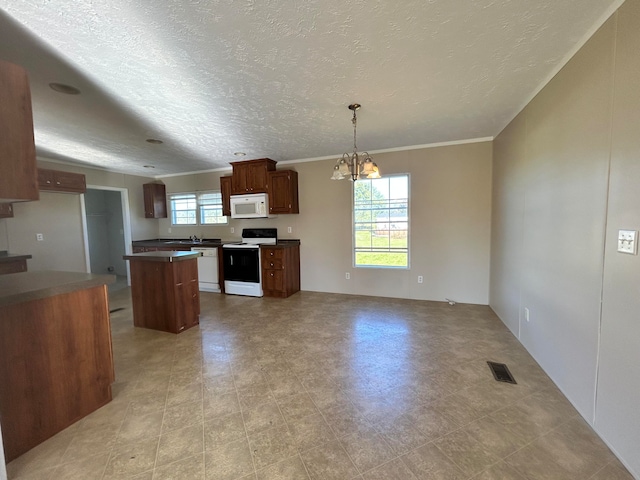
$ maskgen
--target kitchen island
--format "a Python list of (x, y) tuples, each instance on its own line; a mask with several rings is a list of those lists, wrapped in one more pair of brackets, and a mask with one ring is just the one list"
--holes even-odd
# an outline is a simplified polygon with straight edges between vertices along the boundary
[(200, 307), (197, 259), (202, 253), (186, 251), (154, 251), (122, 256), (130, 262), (132, 300), (135, 326), (163, 331), (177, 334), (199, 324)]
[(0, 276), (0, 421), (6, 460), (10, 461), (112, 400), (111, 385), (115, 380), (113, 362), (107, 291), (107, 285), (116, 279), (111, 275), (96, 275), (73, 272), (40, 271), (7, 274)]

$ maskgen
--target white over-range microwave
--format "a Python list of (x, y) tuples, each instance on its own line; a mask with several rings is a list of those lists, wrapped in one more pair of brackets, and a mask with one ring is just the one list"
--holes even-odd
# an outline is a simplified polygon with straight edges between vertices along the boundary
[(230, 196), (231, 218), (265, 218), (269, 217), (268, 193), (259, 193), (257, 194), (235, 195)]

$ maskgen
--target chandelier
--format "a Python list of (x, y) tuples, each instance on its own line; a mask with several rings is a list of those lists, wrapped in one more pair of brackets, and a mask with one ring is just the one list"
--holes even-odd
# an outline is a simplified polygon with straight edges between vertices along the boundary
[(352, 120), (354, 135), (353, 153), (344, 153), (341, 158), (336, 161), (331, 179), (334, 180), (341, 180), (347, 178), (353, 181), (364, 178), (380, 178), (380, 174), (377, 165), (373, 161), (370, 155), (366, 151), (358, 155), (356, 143), (356, 136), (357, 122), (356, 111), (362, 106), (356, 103), (348, 106), (349, 109), (353, 111), (353, 116)]

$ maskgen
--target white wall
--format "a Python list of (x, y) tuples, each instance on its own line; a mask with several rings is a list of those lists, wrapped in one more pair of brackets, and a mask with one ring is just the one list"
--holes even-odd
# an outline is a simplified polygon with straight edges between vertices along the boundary
[[(352, 183), (330, 180), (335, 160), (280, 164), (277, 169), (294, 169), (299, 174), (300, 215), (281, 215), (272, 219), (246, 220), (230, 220), (229, 226), (213, 227), (172, 227), (168, 218), (159, 220), (159, 232), (162, 237), (187, 237), (194, 234), (206, 238), (239, 239), (243, 227), (275, 227), (281, 238), (299, 238), (301, 242), (301, 286), (303, 290), (444, 301), (445, 297), (468, 303), (488, 304), (491, 198), (491, 142), (394, 152), (374, 155), (384, 174), (410, 173), (410, 269), (354, 268), (352, 256)], [(220, 172), (163, 178), (168, 193), (218, 189)], [(417, 275), (424, 276), (424, 284), (417, 284)], [(351, 273), (351, 280), (345, 280), (345, 272)], [(292, 234), (287, 233), (287, 227), (292, 227)]]
[[(639, 257), (617, 254), (615, 237), (619, 228), (640, 229), (640, 168), (640, 100), (637, 81), (640, 76), (640, 0), (628, 0), (617, 12), (494, 141), (492, 244), (490, 305), (583, 415), (637, 477), (640, 473), (640, 417), (636, 412), (640, 401), (640, 365), (638, 361), (640, 295)], [(524, 308), (529, 308), (529, 322), (524, 320)]]

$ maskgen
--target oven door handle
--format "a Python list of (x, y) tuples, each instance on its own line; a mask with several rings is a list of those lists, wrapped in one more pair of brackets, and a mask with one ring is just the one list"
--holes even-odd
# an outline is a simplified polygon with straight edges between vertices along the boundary
[(229, 256), (230, 260), (230, 264), (232, 267), (234, 263), (233, 262), (233, 255), (231, 254)]

